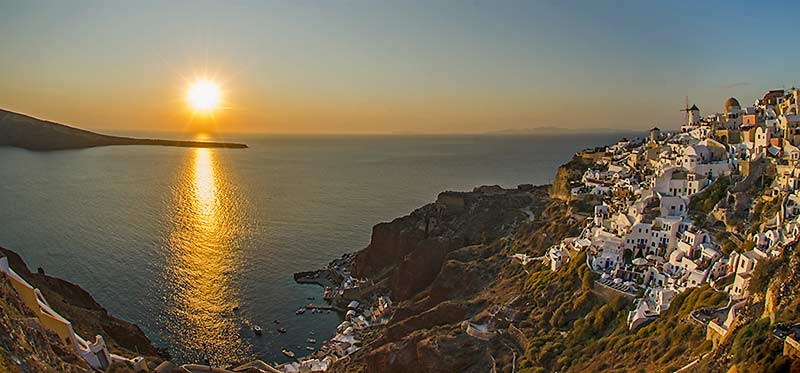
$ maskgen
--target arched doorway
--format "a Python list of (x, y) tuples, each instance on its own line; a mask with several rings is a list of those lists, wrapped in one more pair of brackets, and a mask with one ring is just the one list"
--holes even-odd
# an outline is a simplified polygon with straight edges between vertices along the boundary
[(625, 264), (631, 264), (633, 257), (633, 251), (629, 249), (624, 249), (623, 254), (623, 260)]

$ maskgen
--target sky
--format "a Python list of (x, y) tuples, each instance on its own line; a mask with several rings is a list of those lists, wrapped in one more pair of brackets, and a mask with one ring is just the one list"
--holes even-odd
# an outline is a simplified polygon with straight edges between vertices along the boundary
[[(420, 133), (477, 133), (543, 127), (578, 129), (610, 129), (677, 128), (682, 122), (685, 96), (706, 114), (722, 111), (722, 103), (731, 95), (747, 106), (770, 89), (795, 86), (798, 79), (800, 47), (792, 34), (800, 9), (800, 2), (684, 1), (324, 1), (32, 1), (0, 0), (0, 108), (90, 129), (160, 131), (206, 131), (315, 134)], [(190, 82), (202, 78), (212, 79), (222, 86), (224, 106), (211, 117), (191, 115), (184, 98)]]

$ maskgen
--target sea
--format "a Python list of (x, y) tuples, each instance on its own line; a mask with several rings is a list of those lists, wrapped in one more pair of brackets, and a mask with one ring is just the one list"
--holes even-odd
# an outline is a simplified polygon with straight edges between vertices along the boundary
[[(342, 317), (335, 313), (294, 313), (306, 303), (322, 302), (322, 288), (293, 282), (294, 272), (318, 269), (341, 255), (363, 249), (369, 242), (373, 224), (390, 221), (434, 200), (444, 190), (469, 190), (480, 185), (550, 184), (558, 167), (581, 149), (614, 143), (627, 133), (555, 135), (361, 136), (281, 136), (220, 134), (204, 137), (209, 140), (244, 142), (248, 149), (208, 149), (150, 146), (117, 146), (75, 150), (38, 152), (0, 146), (0, 245), (20, 253), (33, 271), (40, 266), (49, 274), (83, 286), (111, 315), (139, 325), (156, 346), (167, 348), (174, 361), (231, 365), (255, 358), (278, 363), (289, 361), (280, 351), (285, 347), (300, 356), (308, 355), (306, 338), (322, 340), (332, 337)], [(178, 134), (136, 134), (145, 137), (186, 138)], [(254, 324), (265, 329), (261, 337), (252, 332)], [(285, 335), (275, 330), (280, 327), (287, 329)]]

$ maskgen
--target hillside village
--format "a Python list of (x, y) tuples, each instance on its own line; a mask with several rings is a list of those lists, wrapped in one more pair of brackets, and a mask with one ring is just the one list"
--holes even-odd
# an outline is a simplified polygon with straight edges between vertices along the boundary
[[(796, 302), (792, 294), (800, 281), (800, 257), (794, 253), (800, 231), (800, 90), (772, 90), (745, 108), (733, 97), (723, 102), (722, 112), (703, 116), (698, 106), (685, 107), (686, 121), (677, 131), (650, 129), (644, 138), (624, 138), (611, 145), (578, 152), (572, 161), (561, 168), (552, 187), (523, 184), (514, 189), (483, 185), (470, 192), (441, 192), (436, 202), (422, 207), (408, 215), (374, 227), (371, 245), (359, 252), (345, 255), (321, 270), (295, 274), (295, 281), (322, 285), (326, 304), (302, 306), (297, 315), (322, 308), (340, 311), (343, 320), (330, 340), (309, 342), (308, 352), (280, 365), (256, 360), (227, 369), (200, 364), (176, 365), (167, 360), (138, 357), (131, 359), (111, 353), (99, 334), (93, 344), (81, 338), (36, 289), (0, 259), (0, 269), (34, 312), (66, 340), (89, 367), (100, 370), (155, 371), (279, 372), (424, 371), (483, 371), (490, 365), (494, 371), (603, 370), (646, 366), (660, 370), (730, 366), (719, 359), (703, 359), (739, 328), (746, 328), (755, 302), (776, 310), (775, 304)], [(800, 358), (800, 327), (795, 316), (767, 324), (770, 341), (782, 343), (784, 355)], [(796, 269), (776, 286), (771, 298), (765, 295), (763, 274), (777, 258)], [(619, 360), (613, 363), (596, 362), (594, 353)], [(663, 347), (664, 358), (641, 352)], [(619, 346), (634, 346), (632, 356)], [(762, 298), (752, 301), (757, 286)], [(567, 177), (560, 177), (564, 168), (571, 170)]]
[[(709, 338), (717, 342), (727, 335), (746, 299), (754, 270), (768, 258), (783, 256), (796, 243), (800, 230), (800, 144), (800, 90), (770, 90), (750, 106), (742, 106), (734, 97), (725, 100), (720, 113), (703, 116), (696, 105), (686, 108), (686, 123), (677, 131), (668, 133), (652, 127), (645, 139), (623, 139), (608, 147), (581, 151), (577, 156), (590, 164), (579, 180), (573, 180), (570, 186), (572, 197), (595, 195), (600, 200), (579, 236), (565, 239), (549, 249), (546, 258), (552, 270), (557, 271), (569, 261), (572, 252), (586, 251), (586, 265), (599, 276), (596, 284), (635, 299), (635, 308), (627, 315), (628, 328), (633, 331), (665, 313), (676, 294), (706, 284), (729, 295), (728, 306), (718, 309), (701, 309), (691, 313), (694, 320), (707, 325)], [(790, 347), (798, 345), (790, 333), (781, 336)]]

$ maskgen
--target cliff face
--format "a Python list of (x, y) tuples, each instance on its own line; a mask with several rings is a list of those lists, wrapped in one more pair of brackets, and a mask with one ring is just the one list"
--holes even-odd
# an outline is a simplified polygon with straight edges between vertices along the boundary
[[(597, 277), (586, 265), (586, 254), (573, 252), (564, 267), (555, 272), (539, 260), (524, 267), (510, 255), (519, 253), (541, 258), (552, 245), (580, 233), (581, 223), (598, 201), (588, 197), (570, 197), (570, 182), (577, 181), (590, 162), (577, 158), (560, 168), (553, 186), (510, 191), (489, 187), (466, 193), (445, 192), (434, 202), (406, 216), (374, 227), (371, 244), (356, 255), (355, 273), (375, 280), (375, 287), (385, 287), (396, 301), (392, 317), (385, 327), (362, 336), (366, 347), (332, 368), (338, 372), (476, 372), (489, 370), (507, 372), (582, 371), (673, 371), (706, 354), (701, 371), (724, 371), (733, 364), (755, 370), (787, 367), (786, 359), (776, 359), (780, 352), (767, 326), (754, 322), (735, 340), (711, 355), (705, 327), (691, 322), (689, 313), (699, 308), (718, 308), (728, 303), (726, 294), (705, 286), (686, 291), (676, 296), (667, 312), (633, 333), (629, 330), (625, 319), (632, 306), (631, 300), (594, 284)], [(776, 320), (800, 320), (797, 298), (786, 298), (788, 284), (800, 283), (791, 276), (780, 276), (780, 285), (772, 284), (768, 314)], [(465, 322), (491, 326), (492, 334), (487, 341), (466, 334)], [(756, 360), (745, 352), (755, 347), (762, 351)], [(747, 309), (760, 315), (765, 307), (756, 305)], [(790, 264), (800, 267), (800, 256)]]
[[(469, 193), (443, 192), (435, 203), (420, 208), (408, 216), (375, 227), (370, 245), (356, 256), (355, 273), (376, 280), (375, 287), (385, 287), (396, 301), (391, 319), (385, 327), (362, 334), (365, 347), (344, 362), (333, 365), (334, 372), (445, 372), (500, 371), (504, 372), (675, 371), (694, 363), (689, 371), (800, 371), (800, 359), (787, 357), (779, 333), (800, 333), (800, 245), (785, 248), (781, 255), (760, 261), (749, 280), (749, 295), (730, 333), (717, 345), (708, 340), (706, 326), (689, 317), (693, 310), (722, 308), (730, 301), (727, 293), (705, 285), (683, 291), (674, 297), (668, 310), (649, 323), (631, 332), (625, 318), (633, 307), (630, 299), (594, 283), (599, 277), (586, 266), (587, 254), (568, 251), (569, 260), (556, 272), (537, 259), (525, 266), (509, 256), (519, 253), (541, 258), (549, 247), (567, 237), (575, 237), (583, 226), (582, 222), (602, 200), (588, 196), (574, 198), (570, 194), (571, 185), (592, 163), (577, 157), (559, 169), (553, 186), (511, 191), (486, 186)], [(740, 216), (751, 215), (742, 221), (742, 231), (758, 232), (764, 217), (775, 214), (758, 207), (749, 209), (731, 208)], [(490, 334), (476, 338), (467, 333), (466, 322), (486, 327)], [(706, 199), (711, 207), (719, 201), (704, 194), (692, 198), (693, 211)], [(750, 190), (748, 198), (771, 193), (771, 189)], [(721, 196), (729, 189), (719, 185)]]
[[(335, 372), (484, 372), (488, 370), (510, 372), (576, 371), (671, 371), (687, 364), (695, 351), (703, 351), (705, 330), (688, 322), (688, 312), (701, 307), (717, 307), (726, 303), (723, 295), (705, 287), (686, 292), (674, 300), (670, 312), (637, 332), (629, 332), (624, 318), (631, 304), (629, 300), (594, 286), (596, 276), (585, 264), (586, 254), (573, 253), (565, 267), (556, 272), (538, 260), (524, 267), (510, 255), (520, 253), (535, 257), (544, 255), (551, 245), (578, 234), (581, 226), (571, 215), (566, 203), (548, 198), (544, 187), (531, 193), (526, 207), (535, 213), (492, 239), (448, 251), (434, 278), (428, 285), (396, 304), (393, 315), (386, 327), (363, 337), (366, 346), (345, 362), (334, 365)], [(483, 341), (466, 333), (465, 321), (493, 326), (493, 338)], [(477, 216), (464, 212), (463, 217)], [(686, 351), (685, 356), (675, 351)]]
[(557, 171), (556, 176), (550, 188), (550, 198), (566, 201), (571, 200), (571, 183), (574, 181), (579, 180), (591, 163), (578, 157), (574, 157), (571, 161), (559, 167)]
[(44, 274), (31, 272), (20, 256), (13, 251), (0, 247), (0, 252), (8, 258), (10, 267), (33, 286), (39, 288), (45, 298), (52, 307), (63, 316), (72, 322), (74, 330), (80, 335), (88, 339), (93, 339), (98, 333), (104, 337), (111, 352), (130, 357), (139, 355), (146, 356), (156, 356), (160, 353), (151, 343), (139, 327), (109, 315), (107, 311), (94, 300), (89, 293), (75, 284)]
[(390, 291), (393, 299), (399, 301), (389, 324), (369, 341), (370, 347), (359, 352), (346, 364), (336, 364), (336, 371), (403, 372), (482, 372), (492, 365), (493, 354), (499, 356), (494, 347), (463, 333), (462, 322), (482, 313), (491, 305), (512, 297), (511, 289), (517, 291), (522, 282), (509, 281), (508, 276), (520, 276), (509, 255), (514, 249), (509, 244), (518, 232), (526, 232), (524, 237), (544, 244), (550, 244), (557, 236), (548, 237), (543, 230), (530, 231), (532, 226), (554, 227), (540, 224), (548, 219), (554, 208), (564, 216), (564, 208), (550, 203), (546, 187), (507, 190), (491, 187), (464, 193), (445, 192), (433, 203), (420, 208), (408, 216), (375, 226), (370, 245), (356, 255), (356, 274), (368, 276)]
[(42, 328), (35, 316), (22, 301), (10, 283), (4, 276), (0, 276), (0, 372), (44, 372), (48, 371), (69, 372), (86, 372), (92, 369), (67, 345), (56, 335)]
[(430, 285), (441, 271), (449, 253), (466, 246), (491, 242), (504, 235), (529, 216), (523, 211), (530, 206), (534, 199), (544, 197), (544, 190), (540, 188), (531, 192), (520, 190), (478, 190), (466, 193), (445, 192), (441, 194), (436, 202), (415, 210), (410, 215), (374, 226), (370, 245), (356, 255), (355, 272), (356, 276), (364, 276), (387, 286), (395, 299), (404, 300), (413, 296)]

